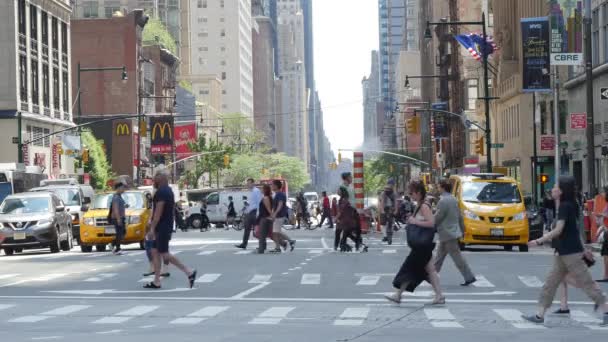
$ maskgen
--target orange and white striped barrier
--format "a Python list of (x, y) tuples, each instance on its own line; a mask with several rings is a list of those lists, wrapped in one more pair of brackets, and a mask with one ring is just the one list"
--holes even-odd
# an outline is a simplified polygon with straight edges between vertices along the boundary
[[(355, 199), (354, 203), (356, 208), (360, 213), (364, 208), (364, 167), (363, 152), (353, 152), (353, 184)], [(369, 229), (368, 225), (361, 222), (362, 233), (367, 233), (368, 229)], [(364, 215), (360, 215), (360, 220), (362, 221), (366, 219), (362, 216)]]

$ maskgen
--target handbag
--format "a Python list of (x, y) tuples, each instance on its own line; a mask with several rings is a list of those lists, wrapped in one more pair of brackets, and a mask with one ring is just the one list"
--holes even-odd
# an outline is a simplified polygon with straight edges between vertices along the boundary
[[(435, 228), (426, 227), (422, 227), (418, 225), (408, 223), (406, 227), (407, 243), (410, 248), (419, 247), (429, 246), (433, 244), (435, 233)], [(415, 217), (422, 206), (419, 206), (413, 215)]]
[(583, 260), (587, 266), (588, 267), (593, 267), (596, 261), (592, 254), (590, 259), (585, 255), (584, 254), (582, 258)]

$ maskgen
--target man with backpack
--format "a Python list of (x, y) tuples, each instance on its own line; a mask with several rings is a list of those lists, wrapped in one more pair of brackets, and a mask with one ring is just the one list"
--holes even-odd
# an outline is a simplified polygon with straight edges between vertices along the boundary
[(385, 188), (381, 195), (381, 202), (382, 204), (379, 209), (380, 213), (383, 217), (383, 220), (386, 226), (386, 231), (384, 241), (391, 245), (392, 241), (394, 221), (395, 217), (398, 213), (397, 200), (396, 195), (394, 189), (394, 180), (389, 179)]

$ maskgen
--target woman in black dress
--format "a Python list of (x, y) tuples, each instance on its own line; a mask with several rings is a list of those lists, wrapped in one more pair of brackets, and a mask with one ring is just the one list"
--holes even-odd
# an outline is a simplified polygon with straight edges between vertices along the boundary
[(266, 249), (266, 241), (268, 237), (272, 236), (273, 221), (271, 217), (272, 211), (272, 193), (270, 185), (264, 184), (262, 190), (263, 196), (262, 200), (259, 205), (257, 221), (259, 225), (259, 232), (258, 236), (259, 246), (257, 250), (257, 254), (263, 254)]
[[(423, 246), (410, 246), (411, 250), (393, 281), (393, 285), (396, 290), (394, 294), (390, 296), (385, 296), (386, 299), (397, 304), (401, 303), (401, 296), (404, 291), (412, 292), (424, 281), (430, 282), (435, 293), (435, 297), (432, 303), (434, 305), (445, 304), (445, 298), (442, 293), (438, 275), (434, 267), (433, 258), (433, 250), (435, 247), (435, 243), (431, 243)], [(434, 218), (431, 207), (426, 201), (426, 189), (424, 185), (421, 181), (416, 181), (409, 184), (409, 191), (412, 198), (417, 202), (417, 206), (413, 214), (408, 220), (408, 224), (417, 225), (417, 226), (434, 230)]]

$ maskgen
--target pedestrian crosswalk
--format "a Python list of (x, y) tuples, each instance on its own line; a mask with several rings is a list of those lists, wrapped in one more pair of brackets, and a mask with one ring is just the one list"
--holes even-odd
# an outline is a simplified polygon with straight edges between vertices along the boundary
[(42, 309), (32, 303), (20, 303), (0, 304), (0, 309), (5, 313), (0, 318), (0, 330), (4, 324), (13, 328), (30, 323), (53, 322), (69, 317), (70, 324), (115, 327), (125, 327), (125, 322), (132, 326), (145, 324), (187, 326), (223, 324), (227, 321), (232, 325), (243, 324), (255, 326), (291, 324), (330, 325), (336, 327), (354, 327), (379, 325), (389, 321), (395, 321), (394, 325), (399, 325), (445, 329), (495, 329), (499, 328), (520, 330), (567, 329), (577, 328), (591, 330), (608, 330), (608, 326), (602, 326), (602, 320), (593, 313), (589, 307), (581, 307), (573, 310), (570, 317), (547, 315), (545, 324), (535, 324), (523, 320), (522, 315), (534, 311), (533, 304), (518, 308), (512, 307), (496, 307), (480, 306), (473, 309), (467, 305), (423, 306), (368, 305), (307, 303), (280, 305), (276, 303), (227, 303), (227, 305), (208, 305), (196, 302), (160, 303), (153, 305), (130, 305), (125, 302), (104, 302), (87, 302), (69, 305), (42, 304)]

